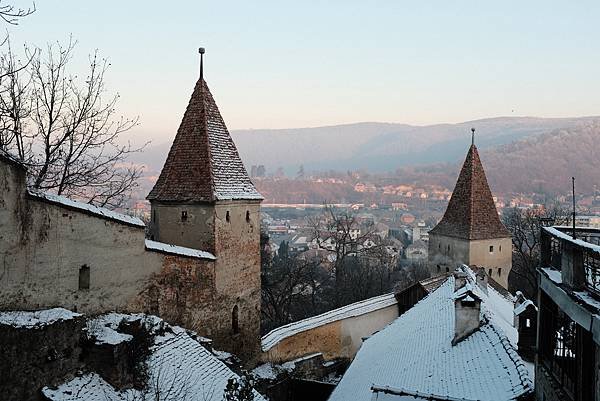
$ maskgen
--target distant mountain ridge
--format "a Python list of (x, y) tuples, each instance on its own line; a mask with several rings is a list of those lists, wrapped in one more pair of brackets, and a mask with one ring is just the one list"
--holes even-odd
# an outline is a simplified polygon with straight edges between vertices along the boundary
[[(463, 157), (470, 142), (470, 128), (476, 128), (476, 142), (481, 150), (550, 132), (559, 129), (567, 129), (593, 121), (600, 121), (600, 117), (559, 118), (511, 117), (499, 117), (452, 124), (440, 124), (425, 126), (413, 126), (405, 124), (369, 122), (312, 128), (235, 130), (231, 134), (246, 166), (264, 164), (270, 173), (282, 166), (288, 173), (294, 174), (302, 164), (307, 171), (366, 169), (373, 172), (392, 171), (402, 166), (454, 162)], [(133, 162), (144, 163), (154, 170), (159, 170), (163, 164), (171, 144), (170, 142), (149, 146), (144, 153), (137, 156)]]

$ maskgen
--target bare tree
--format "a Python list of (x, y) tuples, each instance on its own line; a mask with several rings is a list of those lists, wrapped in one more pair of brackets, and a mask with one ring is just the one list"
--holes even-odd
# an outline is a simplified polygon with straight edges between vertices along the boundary
[[(357, 299), (346, 299), (349, 294), (356, 294), (356, 290), (362, 290), (367, 282), (361, 280), (350, 280), (349, 270), (357, 263), (361, 263), (360, 258), (375, 258), (381, 260), (377, 257), (382, 254), (383, 244), (376, 237), (374, 227), (359, 230), (359, 225), (355, 216), (347, 212), (337, 213), (332, 206), (326, 206), (324, 214), (309, 222), (313, 230), (313, 235), (319, 248), (331, 250), (335, 258), (334, 266), (335, 284), (335, 305), (339, 306)], [(356, 282), (360, 289), (350, 285), (352, 281)], [(368, 242), (372, 245), (364, 246)]]
[(537, 276), (536, 270), (540, 262), (540, 229), (545, 225), (565, 224), (568, 220), (568, 212), (556, 205), (551, 206), (539, 209), (523, 209), (513, 208), (504, 214), (503, 221), (511, 233), (513, 248), (513, 264), (509, 279), (511, 290), (520, 290), (530, 299), (535, 301), (537, 292)]
[(36, 11), (35, 3), (32, 3), (32, 6), (25, 9), (26, 8), (15, 7), (14, 5), (5, 3), (3, 5), (1, 0), (0, 3), (0, 18), (5, 22), (11, 25), (18, 25), (19, 20), (24, 17), (28, 16), (32, 14)]
[(5, 75), (0, 81), (0, 147), (16, 154), (30, 169), (30, 186), (34, 189), (54, 192), (60, 195), (70, 196), (97, 205), (115, 208), (123, 205), (141, 174), (141, 167), (125, 163), (128, 156), (143, 149), (120, 143), (120, 135), (137, 125), (138, 119), (130, 119), (117, 115), (116, 106), (119, 95), (111, 95), (106, 92), (105, 75), (110, 65), (106, 59), (100, 58), (97, 51), (90, 56), (88, 73), (83, 80), (67, 71), (76, 44), (72, 39), (66, 45), (56, 44), (48, 45), (45, 51), (38, 49), (25, 51), (28, 61), (26, 68), (15, 69), (16, 58), (9, 46), (9, 52), (1, 59)]

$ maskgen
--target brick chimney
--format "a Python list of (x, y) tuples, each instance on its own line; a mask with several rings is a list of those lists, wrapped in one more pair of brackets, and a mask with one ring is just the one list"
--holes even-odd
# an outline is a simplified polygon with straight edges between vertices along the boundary
[(473, 291), (471, 284), (467, 283), (466, 285), (455, 292), (454, 300), (455, 304), (455, 334), (451, 345), (455, 345), (479, 329), (480, 323), (481, 300)]

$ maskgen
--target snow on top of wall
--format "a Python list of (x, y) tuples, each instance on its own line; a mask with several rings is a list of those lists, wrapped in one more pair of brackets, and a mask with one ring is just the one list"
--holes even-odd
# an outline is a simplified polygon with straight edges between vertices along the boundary
[(81, 202), (62, 196), (45, 192), (42, 192), (29, 189), (29, 194), (35, 198), (42, 199), (51, 203), (82, 211), (93, 215), (138, 227), (145, 227), (143, 221), (136, 217), (131, 216), (112, 211), (108, 209)]
[[(170, 326), (157, 317), (144, 315), (125, 315), (113, 313), (98, 318), (106, 327), (113, 328), (124, 319), (129, 320), (143, 319), (143, 324), (156, 335), (147, 360), (150, 387), (142, 391), (133, 389), (121, 391), (116, 390), (101, 377), (95, 373), (86, 374), (68, 381), (55, 388), (46, 387), (41, 391), (51, 401), (126, 401), (136, 399), (160, 399), (166, 401), (179, 401), (184, 397), (191, 400), (222, 401), (225, 387), (230, 378), (239, 378), (233, 371), (180, 327)], [(254, 391), (254, 401), (266, 401), (260, 394)]]
[(452, 345), (455, 332), (454, 323), (454, 277), (450, 277), (442, 285), (389, 325), (365, 341), (329, 400), (334, 401), (350, 400), (365, 401), (371, 400), (373, 385), (403, 389), (427, 395), (426, 399), (433, 397), (444, 399), (456, 398), (489, 401), (502, 401), (514, 399), (533, 391), (533, 385), (526, 366), (516, 352), (515, 336), (504, 331), (517, 332), (505, 319), (512, 319), (512, 302), (489, 287), (487, 297), (482, 290), (476, 294), (482, 298), (483, 319), (480, 329), (456, 344)]
[(168, 244), (147, 239), (146, 238), (145, 243), (146, 250), (149, 250), (167, 253), (176, 255), (207, 259), (215, 260), (216, 258), (213, 254), (205, 251), (190, 248)]
[(536, 310), (537, 310), (537, 308), (534, 303), (530, 300), (526, 300), (515, 308), (513, 313), (515, 314), (513, 315), (518, 315), (525, 311), (526, 310), (528, 306), (533, 305)]
[(397, 304), (394, 294), (390, 293), (358, 302), (305, 319), (276, 328), (262, 337), (262, 350), (267, 351), (284, 339), (302, 332), (337, 321), (361, 315)]
[(53, 309), (34, 311), (16, 311), (0, 312), (0, 324), (8, 325), (17, 328), (34, 328), (41, 327), (52, 324), (59, 321), (70, 320), (81, 315), (63, 308), (53, 308)]
[(585, 248), (590, 251), (600, 254), (600, 245), (596, 245), (579, 239), (575, 239), (570, 235), (554, 227), (543, 227), (547, 232), (556, 237), (570, 242), (577, 246)]
[(556, 270), (552, 268), (541, 268), (541, 269), (548, 277), (548, 278), (556, 284), (562, 284), (562, 275), (561, 271)]
[(27, 168), (24, 163), (15, 156), (8, 152), (2, 149), (0, 149), (0, 159), (3, 159), (24, 169), (26, 169)]
[(115, 313), (108, 313), (110, 314), (100, 316), (94, 319), (88, 320), (86, 327), (88, 336), (94, 340), (97, 345), (104, 344), (115, 345), (133, 340), (133, 336), (123, 333), (118, 332), (118, 327), (121, 321), (125, 320), (128, 316)]

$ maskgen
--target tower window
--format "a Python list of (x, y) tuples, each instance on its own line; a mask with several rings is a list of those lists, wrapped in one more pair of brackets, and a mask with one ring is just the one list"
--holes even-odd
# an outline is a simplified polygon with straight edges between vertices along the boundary
[(232, 311), (232, 330), (233, 334), (235, 334), (239, 333), (239, 309), (237, 305), (235, 305)]
[(502, 250), (501, 244), (499, 247), (499, 252), (503, 251)]
[(246, 221), (249, 222), (250, 222), (250, 211), (246, 211)]
[(79, 270), (79, 290), (86, 290), (90, 288), (90, 270), (89, 266), (85, 265), (82, 265)]
[(501, 276), (502, 270), (501, 268), (498, 268), (498, 276)]
[(183, 222), (187, 221), (188, 217), (188, 215), (187, 211), (183, 210), (185, 211), (181, 211), (181, 221)]
[(489, 269), (488, 272), (488, 276), (491, 277), (492, 275), (492, 269)]
[(155, 222), (156, 218), (156, 212), (154, 209), (152, 212), (152, 221)]
[(226, 211), (226, 221), (229, 222), (230, 222), (230, 212), (228, 211)]
[(492, 245), (490, 246), (489, 247), (489, 252), (492, 253), (493, 253), (494, 249), (494, 246)]

